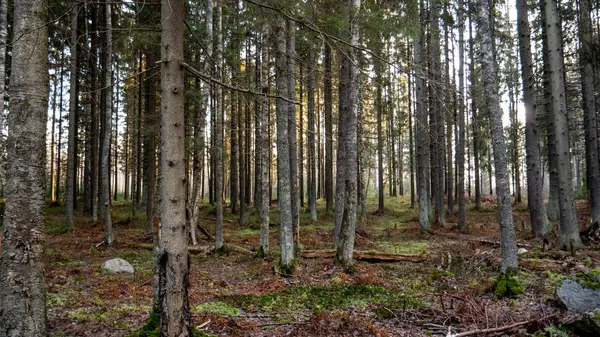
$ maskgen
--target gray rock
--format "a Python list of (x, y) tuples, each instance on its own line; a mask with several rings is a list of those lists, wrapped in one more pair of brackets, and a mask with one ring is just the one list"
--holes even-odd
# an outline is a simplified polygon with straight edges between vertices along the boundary
[(524, 254), (528, 252), (528, 250), (524, 248), (519, 248), (517, 252), (518, 255)]
[(582, 313), (595, 308), (600, 308), (600, 290), (589, 289), (585, 287), (577, 281), (572, 279), (564, 280), (557, 290), (557, 295), (562, 303), (566, 306), (569, 311), (578, 313)]
[(128, 262), (127, 261), (120, 258), (114, 258), (116, 259), (107, 260), (107, 261), (103, 263), (102, 268), (104, 270), (111, 273), (126, 273), (133, 274), (134, 272), (134, 267)]

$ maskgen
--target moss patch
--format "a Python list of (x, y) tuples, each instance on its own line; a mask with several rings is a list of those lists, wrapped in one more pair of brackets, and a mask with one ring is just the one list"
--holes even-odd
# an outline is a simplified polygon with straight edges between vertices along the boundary
[(209, 313), (216, 313), (222, 315), (230, 316), (235, 315), (239, 315), (241, 312), (241, 310), (225, 302), (219, 301), (214, 302), (209, 302), (203, 303), (193, 308), (196, 312)]
[(522, 285), (519, 280), (515, 276), (515, 272), (508, 271), (498, 276), (495, 283), (495, 293), (498, 298), (505, 298), (503, 297), (513, 298), (518, 296), (524, 294), (524, 289)]
[(585, 273), (577, 273), (576, 276), (577, 281), (585, 287), (591, 289), (596, 290), (600, 290), (600, 270), (596, 269), (594, 270), (590, 270), (589, 272)]

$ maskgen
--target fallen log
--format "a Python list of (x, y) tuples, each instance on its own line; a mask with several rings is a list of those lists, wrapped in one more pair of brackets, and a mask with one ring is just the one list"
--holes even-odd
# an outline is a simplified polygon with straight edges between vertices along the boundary
[[(468, 235), (464, 235), (448, 233), (438, 232), (433, 232), (438, 235), (458, 240), (462, 240), (481, 243), (483, 244), (497, 246), (501, 246), (501, 242), (478, 237), (473, 237)], [(517, 247), (526, 248), (534, 248), (535, 246), (523, 243), (516, 242)]]
[[(417, 263), (426, 261), (426, 257), (423, 255), (395, 254), (372, 251), (353, 251), (353, 259), (362, 261), (378, 263), (379, 262), (413, 262)], [(336, 250), (322, 250), (320, 251), (305, 251), (301, 252), (301, 257), (309, 259), (314, 259), (319, 258), (330, 259), (334, 258), (336, 254)]]

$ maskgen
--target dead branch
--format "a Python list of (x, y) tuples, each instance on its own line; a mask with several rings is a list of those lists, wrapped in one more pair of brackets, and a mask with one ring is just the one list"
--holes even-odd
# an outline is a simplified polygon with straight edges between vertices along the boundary
[[(447, 233), (439, 232), (433, 232), (437, 235), (446, 237), (458, 240), (463, 240), (480, 243), (488, 245), (497, 246), (501, 246), (501, 242), (487, 239), (478, 237), (473, 237), (468, 235), (464, 235)], [(534, 246), (528, 244), (516, 242), (516, 246), (524, 248), (534, 248)]]
[[(424, 262), (426, 258), (422, 255), (396, 254), (387, 253), (381, 252), (374, 252), (354, 251), (353, 256), (354, 259), (357, 260), (376, 263), (379, 262), (400, 262), (404, 261), (417, 263)], [(311, 258), (334, 258), (336, 254), (336, 250), (324, 250), (322, 251), (304, 251), (301, 253), (301, 257), (310, 259)]]
[(539, 321), (545, 320), (553, 317), (558, 314), (554, 314), (539, 318), (533, 319), (499, 327), (493, 328), (472, 330), (452, 335), (450, 336), (456, 337), (460, 337), (476, 335), (481, 334), (487, 334), (501, 332), (508, 330), (525, 325), (527, 325)]

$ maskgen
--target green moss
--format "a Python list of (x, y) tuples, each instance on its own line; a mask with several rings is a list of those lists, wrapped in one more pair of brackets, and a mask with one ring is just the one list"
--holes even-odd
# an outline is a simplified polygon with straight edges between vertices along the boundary
[(508, 271), (498, 276), (495, 283), (495, 293), (498, 299), (506, 297), (513, 298), (518, 296), (524, 294), (524, 289), (520, 281), (516, 277), (514, 271)]
[(209, 313), (215, 313), (226, 316), (239, 315), (241, 312), (241, 310), (225, 302), (219, 301), (214, 302), (209, 302), (203, 303), (195, 307), (194, 309), (196, 312)]
[(585, 287), (591, 289), (596, 290), (600, 290), (600, 270), (596, 269), (594, 270), (590, 270), (589, 272), (585, 273), (577, 273), (576, 276), (577, 281)]
[(160, 328), (160, 310), (158, 307), (154, 307), (150, 314), (151, 315), (144, 325), (139, 331), (129, 335), (126, 337), (159, 337), (161, 333)]
[(62, 223), (54, 223), (50, 222), (52, 223), (47, 223), (45, 226), (45, 233), (48, 234), (58, 235), (67, 233), (69, 231), (69, 227), (66, 224)]
[(261, 259), (265, 257), (265, 254), (263, 246), (261, 245), (258, 250), (256, 254), (256, 257)]

